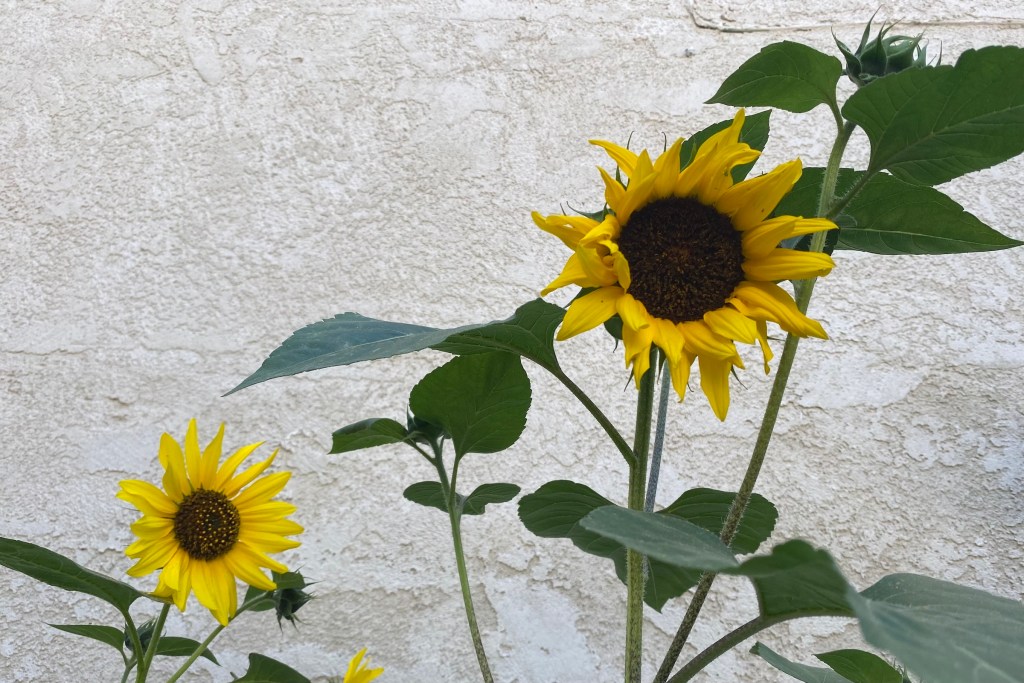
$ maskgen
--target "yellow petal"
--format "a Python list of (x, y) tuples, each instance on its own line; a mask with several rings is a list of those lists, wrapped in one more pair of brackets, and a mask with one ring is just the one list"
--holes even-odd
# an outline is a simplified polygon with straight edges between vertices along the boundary
[(281, 491), (291, 476), (291, 472), (285, 471), (271, 474), (255, 481), (247, 488), (234, 497), (231, 502), (240, 510), (252, 505), (259, 505), (267, 502)]
[(650, 367), (650, 353), (654, 335), (654, 329), (650, 326), (636, 330), (624, 325), (622, 331), (626, 362), (627, 366), (632, 366), (634, 379), (638, 388), (641, 380)]
[(624, 325), (628, 326), (635, 330), (643, 329), (651, 323), (652, 318), (648, 313), (643, 304), (627, 292), (626, 292), (616, 300), (616, 311), (623, 321)]
[(186, 471), (193, 489), (199, 488), (201, 480), (201, 473), (200, 462), (201, 458), (198, 440), (196, 420), (191, 418), (187, 429), (184, 444)]
[(737, 353), (733, 341), (714, 333), (704, 320), (698, 321), (689, 321), (678, 325), (684, 337), (684, 350), (696, 356), (708, 356), (724, 360), (737, 358)]
[(703, 319), (712, 332), (726, 338), (753, 344), (757, 337), (756, 323), (732, 308), (724, 307), (714, 311), (710, 311), (704, 315)]
[(715, 203), (715, 207), (718, 211), (731, 217), (734, 225), (741, 231), (749, 229), (761, 223), (775, 208), (783, 197), (792, 189), (802, 172), (802, 163), (798, 159), (780, 165), (767, 174), (745, 180), (724, 190)]
[(251, 482), (270, 466), (276, 457), (278, 451), (276, 448), (269, 457), (265, 460), (250, 466), (241, 473), (235, 476), (225, 484), (221, 491), (227, 498), (233, 498), (240, 490)]
[(654, 172), (657, 176), (653, 192), (653, 199), (661, 199), (671, 195), (680, 172), (680, 151), (683, 139), (679, 138), (663, 154), (659, 156), (654, 165)]
[(158, 454), (160, 462), (165, 471), (162, 483), (167, 494), (176, 502), (180, 502), (185, 496), (192, 492), (192, 488), (188, 481), (185, 469), (184, 458), (180, 445), (170, 434), (164, 432), (161, 437)]
[(606, 202), (611, 209), (618, 215), (619, 213), (618, 209), (621, 205), (627, 191), (620, 182), (611, 176), (603, 169), (598, 169), (605, 184), (605, 196)]
[(764, 257), (745, 260), (742, 265), (743, 270), (750, 280), (767, 281), (797, 280), (827, 275), (835, 265), (832, 259), (828, 254), (777, 248)]
[(590, 144), (600, 147), (606, 151), (622, 172), (628, 178), (632, 178), (634, 169), (637, 162), (637, 155), (627, 149), (613, 143), (601, 140), (589, 140)]
[(724, 421), (728, 411), (730, 400), (728, 381), (732, 365), (729, 361), (715, 359), (699, 355), (698, 360), (700, 371), (700, 376), (701, 387), (707, 397), (714, 413), (720, 420)]
[(620, 225), (625, 226), (634, 211), (645, 205), (650, 201), (656, 179), (655, 175), (651, 174), (631, 182), (624, 195), (615, 208), (616, 217)]
[(544, 296), (551, 292), (566, 286), (575, 285), (582, 287), (594, 285), (583, 284), (590, 282), (590, 278), (584, 269), (578, 255), (574, 253), (568, 259), (562, 271), (558, 277), (550, 283), (541, 291), (541, 295)]
[(119, 484), (122, 489), (118, 492), (117, 497), (136, 506), (143, 514), (158, 517), (170, 517), (177, 513), (178, 505), (161, 490), (148, 482), (137, 480), (122, 480)]
[(217, 433), (204, 450), (201, 457), (199, 486), (208, 489), (212, 488), (216, 478), (218, 466), (221, 457), (222, 447), (225, 425), (221, 423)]
[(265, 442), (256, 442), (258, 443), (249, 444), (240, 448), (225, 461), (218, 471), (212, 487), (213, 490), (222, 490), (225, 485), (234, 475), (238, 467), (247, 458)]
[(758, 342), (763, 354), (764, 371), (766, 375), (770, 372), (769, 362), (773, 357), (773, 353), (768, 343), (767, 336), (767, 327), (766, 322), (758, 319), (757, 324)]
[(229, 571), (236, 577), (248, 585), (264, 590), (272, 590), (276, 589), (276, 584), (261, 571), (258, 563), (253, 561), (249, 550), (241, 544), (237, 544), (232, 550), (223, 556), (222, 560)]
[[(776, 322), (786, 331), (801, 337), (812, 336), (827, 340), (827, 335), (819, 323), (800, 312), (791, 296), (777, 285), (769, 282), (754, 282), (744, 281), (739, 284), (734, 292), (735, 302), (729, 300), (748, 316)], [(745, 306), (746, 310), (740, 307)]]
[(560, 215), (543, 216), (537, 212), (532, 212), (531, 216), (538, 227), (547, 232), (559, 238), (565, 245), (571, 249), (575, 248), (581, 236), (586, 234), (597, 222), (582, 216), (577, 217)]
[(625, 294), (620, 287), (611, 286), (598, 289), (574, 300), (568, 308), (557, 336), (558, 341), (567, 339), (589, 330), (605, 322), (616, 314), (616, 301)]

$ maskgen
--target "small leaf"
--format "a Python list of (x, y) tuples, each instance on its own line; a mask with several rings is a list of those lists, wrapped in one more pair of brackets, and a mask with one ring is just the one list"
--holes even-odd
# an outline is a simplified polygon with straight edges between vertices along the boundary
[(255, 653), (249, 653), (249, 668), (245, 675), (240, 678), (235, 679), (237, 683), (310, 683), (309, 679), (286, 665), (271, 658)]
[(891, 654), (921, 679), (930, 683), (1015, 683), (1024, 680), (1024, 607), (1019, 601), (998, 597), (983, 591), (931, 578), (909, 574), (896, 574), (885, 577), (853, 599), (863, 636), (868, 643)]
[(266, 359), (259, 369), (234, 388), (228, 394), (264, 381), (320, 369), (391, 357), (422, 350), (442, 342), (450, 335), (483, 326), (471, 325), (448, 329), (439, 329), (423, 326), (377, 320), (349, 312), (304, 327), (294, 333)]
[(903, 674), (880, 657), (872, 653), (854, 649), (846, 649), (817, 654), (816, 657), (826, 664), (834, 671), (853, 683), (903, 683)]
[(120, 652), (122, 648), (125, 636), (124, 632), (114, 627), (101, 625), (48, 624), (52, 627), (65, 632), (86, 637), (111, 646)]
[[(764, 111), (745, 117), (739, 140), (754, 149), (762, 151), (766, 145), (769, 137), (771, 111)], [(729, 127), (732, 123), (732, 118), (712, 125), (694, 134), (685, 140), (680, 150), (680, 156), (681, 168), (686, 168), (693, 160), (701, 144), (716, 133)], [(755, 162), (751, 162), (735, 167), (732, 172), (733, 182), (740, 182), (748, 175)]]
[(606, 506), (593, 510), (580, 523), (583, 528), (606, 539), (615, 541), (652, 558), (683, 568), (717, 571), (736, 568), (738, 564), (730, 549), (721, 542), (717, 536), (687, 521), (671, 517), (613, 506)]
[(331, 454), (338, 454), (383, 445), (404, 442), (408, 434), (406, 428), (395, 420), (384, 418), (372, 418), (352, 424), (337, 430), (333, 433)]
[(446, 513), (448, 512), (447, 502), (440, 482), (425, 481), (413, 484), (406, 488), (403, 495), (406, 499), (423, 506), (436, 508)]
[[(1021, 242), (1005, 236), (986, 225), (941, 191), (926, 186), (910, 184), (885, 173), (879, 173), (871, 178), (845, 208), (842, 215), (849, 220), (841, 225), (836, 248), (890, 255), (965, 253), (996, 250), (1019, 246)], [(774, 215), (813, 215), (823, 176), (823, 169), (811, 168), (805, 170), (793, 191), (783, 198)], [(863, 176), (863, 172), (841, 169), (837, 184), (837, 195), (842, 196)]]
[(870, 172), (886, 168), (901, 180), (924, 185), (936, 185), (968, 173), (995, 165), (1024, 152), (1024, 49), (1010, 46), (991, 46), (964, 52), (955, 65), (912, 69), (875, 80), (855, 92), (842, 108), (844, 116), (864, 128), (871, 142)]
[(756, 642), (750, 652), (756, 654), (777, 669), (790, 676), (805, 683), (850, 683), (850, 681), (830, 669), (822, 667), (814, 667), (793, 662), (779, 655), (760, 642)]
[(463, 514), (472, 515), (479, 515), (484, 513), (486, 505), (504, 503), (513, 499), (521, 490), (519, 486), (505, 483), (493, 483), (480, 485), (463, 501)]
[(531, 400), (530, 383), (518, 356), (507, 353), (485, 353), (457, 357), (426, 375), (411, 391), (409, 405), (416, 418), (442, 426), (452, 440), (457, 459), (470, 452), (491, 453), (505, 450), (515, 443), (524, 429)]
[(441, 343), (433, 345), (434, 349), (454, 354), (465, 355), (493, 351), (503, 351), (527, 358), (550, 370), (555, 370), (559, 367), (553, 344), (555, 331), (565, 315), (565, 309), (538, 298), (518, 308), (512, 318), (452, 334)]
[(105, 601), (117, 608), (122, 614), (126, 614), (131, 604), (143, 594), (129, 585), (82, 567), (71, 560), (59, 554), (31, 543), (0, 537), (0, 564), (50, 585), (66, 590), (92, 595)]
[[(718, 536), (736, 494), (705, 488), (687, 490), (675, 501), (658, 513), (682, 518)], [(745, 554), (753, 553), (766, 540), (771, 536), (778, 516), (777, 510), (772, 503), (759, 494), (753, 494), (744, 513), (741, 524), (731, 545), (734, 552)]]
[(836, 87), (842, 72), (842, 65), (839, 60), (800, 43), (784, 41), (769, 45), (745, 62), (727, 78), (718, 91), (707, 103), (719, 103), (734, 106), (768, 106), (799, 113), (808, 111), (823, 103), (836, 108)]
[[(192, 655), (200, 645), (199, 642), (188, 638), (173, 636), (162, 636), (157, 644), (157, 648), (156, 655), (163, 656), (187, 657)], [(205, 649), (200, 656), (218, 665), (219, 663), (209, 649)]]

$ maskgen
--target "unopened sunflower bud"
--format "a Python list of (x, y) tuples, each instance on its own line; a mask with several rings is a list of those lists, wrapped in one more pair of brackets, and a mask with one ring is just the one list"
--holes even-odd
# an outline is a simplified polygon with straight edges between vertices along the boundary
[(859, 87), (881, 77), (913, 68), (927, 67), (926, 46), (921, 44), (923, 33), (916, 36), (888, 35), (896, 24), (883, 24), (877, 36), (869, 39), (873, 17), (865, 28), (859, 45), (855, 51), (834, 36), (835, 41), (846, 60), (845, 74)]
[(297, 620), (296, 613), (314, 597), (302, 589), (309, 586), (299, 572), (289, 572), (279, 575), (276, 571), (273, 575), (277, 588), (273, 593), (273, 597), (277, 619), (280, 626), (283, 618), (294, 624)]

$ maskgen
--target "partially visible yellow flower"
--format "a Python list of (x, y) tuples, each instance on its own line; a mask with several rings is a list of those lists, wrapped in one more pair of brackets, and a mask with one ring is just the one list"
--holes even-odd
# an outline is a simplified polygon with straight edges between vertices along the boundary
[(364, 663), (362, 660), (366, 651), (365, 647), (355, 654), (350, 661), (349, 666), (342, 683), (368, 683), (382, 674), (385, 669), (381, 668), (369, 669), (369, 658)]
[(649, 368), (652, 344), (660, 348), (668, 362), (674, 388), (682, 401), (694, 359), (698, 361), (701, 386), (718, 418), (724, 420), (729, 406), (729, 378), (733, 368), (744, 368), (734, 342), (760, 345), (766, 374), (772, 353), (767, 342), (767, 321), (772, 321), (794, 335), (828, 338), (820, 324), (800, 312), (791, 297), (777, 282), (826, 275), (834, 265), (829, 255), (778, 248), (783, 239), (836, 228), (828, 219), (769, 215), (802, 174), (800, 160), (788, 162), (766, 174), (734, 184), (731, 173), (734, 167), (754, 161), (761, 153), (738, 141), (745, 115), (741, 109), (730, 126), (705, 140), (686, 169), (680, 170), (681, 138), (653, 162), (645, 149), (639, 155), (607, 141), (590, 141), (607, 152), (629, 183), (624, 184), (600, 168), (609, 212), (601, 222), (582, 216), (532, 214), (537, 226), (559, 238), (572, 252), (561, 274), (542, 291), (542, 295), (571, 284), (594, 290), (571, 302), (556, 338), (564, 340), (591, 329), (617, 315), (621, 318), (626, 366), (631, 366), (637, 384)]
[(199, 447), (195, 419), (189, 422), (183, 448), (169, 433), (162, 434), (158, 456), (164, 471), (162, 489), (142, 480), (122, 480), (117, 497), (137, 507), (144, 515), (130, 526), (138, 539), (125, 550), (128, 556), (139, 561), (126, 573), (138, 577), (160, 570), (155, 596), (172, 600), (182, 612), (192, 589), (200, 603), (209, 609), (220, 624), (226, 625), (237, 610), (237, 579), (262, 590), (274, 590), (277, 586), (260, 570), (264, 567), (283, 574), (288, 568), (266, 555), (299, 546), (300, 542), (285, 537), (302, 533), (302, 526), (285, 518), (297, 509), (293, 504), (270, 500), (280, 492), (292, 474), (286, 471), (259, 477), (271, 465), (277, 453), (237, 474), (236, 470), (262, 443), (242, 446), (220, 466), (224, 424), (202, 452)]

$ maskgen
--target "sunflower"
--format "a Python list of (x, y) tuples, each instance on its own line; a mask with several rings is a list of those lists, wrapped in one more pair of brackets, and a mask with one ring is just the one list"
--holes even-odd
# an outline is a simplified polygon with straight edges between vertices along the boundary
[(834, 265), (829, 255), (781, 248), (778, 243), (788, 238), (836, 228), (829, 219), (788, 216), (767, 217), (802, 174), (799, 159), (783, 164), (765, 175), (734, 183), (730, 172), (737, 166), (754, 161), (761, 153), (738, 141), (745, 115), (741, 109), (729, 126), (701, 144), (690, 164), (680, 171), (681, 138), (653, 161), (645, 149), (639, 155), (607, 141), (590, 141), (607, 152), (629, 183), (622, 183), (601, 169), (608, 209), (601, 221), (582, 216), (532, 214), (538, 227), (556, 236), (573, 251), (560, 275), (542, 291), (542, 295), (571, 284), (591, 289), (571, 302), (556, 338), (564, 340), (591, 329), (618, 315), (621, 319), (626, 362), (638, 384), (649, 368), (652, 344), (660, 349), (668, 362), (673, 386), (682, 401), (694, 359), (698, 360), (701, 386), (716, 416), (724, 421), (729, 405), (729, 375), (733, 368), (744, 368), (734, 342), (760, 345), (766, 374), (772, 354), (767, 342), (767, 321), (773, 321), (792, 335), (828, 338), (821, 325), (800, 312), (791, 296), (777, 282), (826, 275)]
[(382, 674), (384, 670), (381, 668), (369, 669), (369, 659), (365, 662), (362, 661), (367, 649), (363, 648), (353, 656), (350, 661), (348, 669), (341, 683), (369, 683)]
[(237, 474), (238, 466), (262, 444), (244, 445), (219, 466), (225, 425), (200, 453), (195, 419), (190, 421), (182, 448), (170, 434), (162, 434), (158, 456), (163, 469), (163, 490), (143, 480), (122, 480), (117, 497), (137, 507), (143, 516), (130, 526), (138, 539), (126, 549), (127, 556), (139, 561), (126, 573), (138, 577), (161, 570), (154, 596), (172, 600), (182, 612), (192, 589), (200, 603), (209, 609), (220, 624), (226, 625), (237, 609), (236, 578), (260, 590), (274, 590), (277, 586), (260, 570), (264, 567), (283, 574), (288, 568), (265, 554), (300, 546), (300, 542), (284, 537), (302, 533), (302, 526), (285, 518), (297, 509), (290, 503), (270, 500), (281, 491), (292, 473), (283, 471), (258, 478), (273, 462), (277, 452)]

